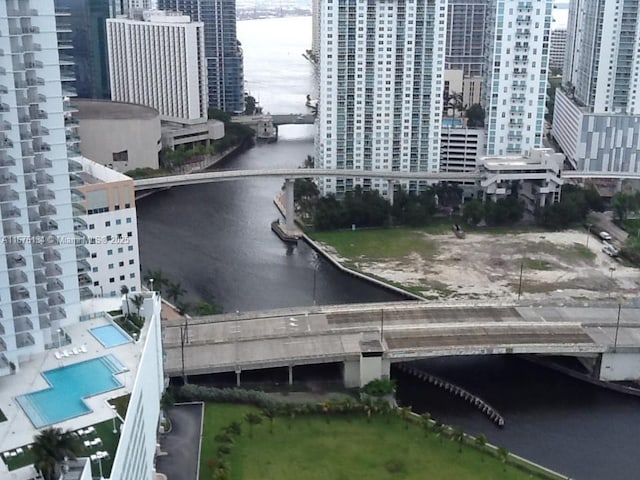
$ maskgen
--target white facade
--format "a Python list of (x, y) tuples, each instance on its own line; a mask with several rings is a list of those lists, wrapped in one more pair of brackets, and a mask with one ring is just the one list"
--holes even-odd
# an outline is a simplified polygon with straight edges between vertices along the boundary
[(189, 17), (160, 11), (146, 11), (143, 21), (120, 18), (106, 20), (110, 77), (112, 100), (145, 105), (159, 110), (162, 120), (198, 123), (207, 119), (207, 75), (204, 51), (203, 22), (191, 22)]
[(312, 0), (312, 43), (311, 50), (317, 59), (319, 58), (320, 50), (321, 39), (320, 20), (320, 12), (321, 4), (322, 0)]
[(487, 135), (486, 155), (516, 155), (525, 154), (542, 145), (549, 56), (549, 41), (552, 7), (552, 0), (523, 1), (519, 0), (489, 0), (485, 51), (486, 59), (482, 97)]
[(73, 80), (66, 72), (61, 71), (53, 0), (0, 0), (0, 97), (0, 214), (2, 230), (0, 240), (0, 376), (20, 369), (20, 362), (45, 349), (58, 329), (78, 321), (80, 303), (75, 242), (84, 236), (81, 222), (76, 216), (81, 213), (82, 196), (70, 182), (70, 159), (74, 154), (75, 134), (66, 128), (65, 116), (73, 111), (62, 81)]
[(563, 69), (564, 65), (566, 44), (567, 33), (566, 29), (556, 29), (551, 31), (549, 55), (549, 69)]
[(145, 299), (141, 312), (149, 326), (147, 332), (130, 399), (125, 422), (121, 431), (120, 441), (115, 455), (110, 478), (114, 480), (156, 480), (154, 464), (160, 409), (160, 401), (164, 388), (164, 375), (161, 330), (161, 301), (159, 295), (153, 293), (153, 296)]
[(552, 134), (573, 166), (579, 170), (597, 172), (623, 172), (640, 174), (640, 106), (638, 95), (640, 84), (640, 2), (636, 0), (573, 0), (570, 7), (565, 62), (563, 73), (563, 86), (556, 91), (556, 96)]
[(86, 246), (89, 256), (82, 263), (91, 277), (92, 282), (89, 286), (95, 296), (112, 296), (119, 295), (121, 286), (126, 286), (130, 292), (140, 292), (141, 281), (134, 186), (131, 178), (83, 157), (81, 161), (84, 170), (79, 174), (86, 184), (79, 189), (84, 193), (87, 213), (83, 218), (87, 225), (87, 234), (89, 241)]
[(640, 2), (636, 0), (572, 0), (570, 7), (567, 38), (567, 50), (563, 75), (563, 83), (581, 106), (586, 106), (594, 113), (613, 113), (635, 115), (640, 114), (640, 98), (637, 93), (640, 86), (640, 55), (637, 50), (640, 45)]
[[(322, 179), (319, 186), (322, 193), (341, 193), (358, 185), (387, 193), (387, 182), (366, 178), (365, 170), (439, 171), (440, 137), (447, 5), (446, 0), (369, 1), (357, 0), (348, 3), (341, 1), (321, 2), (320, 94), (316, 146), (316, 163), (320, 168), (361, 169), (364, 175), (357, 179)], [(413, 181), (408, 189), (417, 189)]]
[(449, 127), (443, 126), (441, 133), (441, 148), (440, 171), (452, 173), (472, 172), (477, 169), (477, 162), (482, 150), (485, 141), (484, 136), (485, 136), (483, 128)]
[(518, 198), (525, 200), (526, 207), (530, 214), (535, 214), (538, 208), (560, 201), (561, 189), (563, 182), (561, 175), (565, 155), (556, 152), (552, 149), (543, 148), (539, 149), (532, 149), (529, 155), (523, 156), (481, 157), (477, 163), (482, 177), (480, 184), (483, 191), (484, 199), (496, 200), (511, 194), (511, 189), (517, 185), (518, 191)]

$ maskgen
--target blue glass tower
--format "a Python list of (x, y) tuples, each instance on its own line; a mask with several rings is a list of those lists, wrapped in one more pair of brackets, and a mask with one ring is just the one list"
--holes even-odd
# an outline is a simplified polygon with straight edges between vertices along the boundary
[(207, 60), (209, 108), (224, 110), (231, 113), (242, 113), (244, 109), (244, 95), (243, 62), (242, 51), (237, 41), (236, 28), (236, 11), (235, 0), (158, 0), (157, 5), (159, 9), (177, 11), (190, 16), (192, 21), (204, 22), (205, 54)]

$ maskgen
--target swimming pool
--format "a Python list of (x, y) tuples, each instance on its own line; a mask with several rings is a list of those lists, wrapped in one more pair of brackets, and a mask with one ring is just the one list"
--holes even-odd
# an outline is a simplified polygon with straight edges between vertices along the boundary
[(462, 127), (463, 123), (462, 119), (458, 118), (454, 118), (446, 117), (447, 118), (442, 118), (442, 123), (443, 127)]
[(92, 412), (83, 399), (124, 386), (114, 375), (127, 370), (112, 354), (44, 372), (43, 376), (52, 387), (16, 397), (17, 401), (36, 428), (40, 428), (55, 423), (86, 414)]
[(118, 327), (110, 324), (90, 329), (90, 331), (94, 336), (105, 348), (109, 348), (121, 345), (133, 341), (130, 337)]

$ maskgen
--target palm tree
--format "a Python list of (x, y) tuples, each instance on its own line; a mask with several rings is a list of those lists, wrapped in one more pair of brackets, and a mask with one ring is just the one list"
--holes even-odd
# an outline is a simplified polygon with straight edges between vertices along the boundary
[(79, 446), (72, 436), (70, 431), (64, 431), (60, 428), (52, 427), (43, 430), (35, 437), (32, 450), (34, 458), (34, 466), (39, 473), (43, 476), (45, 480), (54, 480), (60, 477), (60, 469), (59, 464), (67, 458), (75, 459), (79, 451)]
[(498, 447), (496, 451), (496, 453), (501, 462), (505, 465), (504, 470), (506, 470), (506, 464), (509, 458), (509, 453), (507, 449), (503, 447)]
[(181, 287), (181, 282), (168, 282), (167, 287), (167, 293), (168, 297), (172, 299), (174, 304), (178, 302), (180, 297), (186, 293), (186, 290)]
[(425, 437), (427, 437), (432, 427), (432, 421), (430, 413), (426, 412), (425, 413), (421, 415), (421, 423), (424, 431)]
[(144, 277), (145, 281), (153, 280), (153, 285), (158, 292), (162, 293), (162, 288), (168, 284), (168, 280), (163, 274), (162, 270), (158, 269), (159, 270), (148, 270)]
[[(475, 438), (474, 442), (479, 449), (484, 453), (485, 448), (487, 440), (484, 434), (480, 434)], [(483, 463), (484, 461), (484, 455), (481, 456)]]
[(136, 295), (130, 299), (136, 309), (138, 316), (140, 315), (140, 310), (143, 305), (144, 301), (144, 297), (141, 295)]
[[(126, 285), (122, 285), (120, 288), (120, 291), (121, 295), (125, 296), (128, 295), (129, 291), (129, 289)], [(127, 309), (127, 314), (130, 318), (130, 310), (129, 303), (127, 298), (125, 298)]]
[(275, 408), (273, 407), (267, 407), (262, 410), (262, 415), (269, 420), (270, 424), (270, 433), (273, 434), (273, 430), (275, 419), (277, 413)]
[(452, 427), (452, 438), (457, 444), (458, 442), (458, 453), (462, 452), (462, 446), (464, 442), (465, 436), (464, 432), (461, 427)]
[(249, 437), (252, 438), (253, 431), (253, 427), (254, 425), (258, 425), (262, 423), (262, 416), (259, 414), (255, 413), (251, 412), (253, 413), (248, 413), (245, 417), (246, 422), (249, 424)]

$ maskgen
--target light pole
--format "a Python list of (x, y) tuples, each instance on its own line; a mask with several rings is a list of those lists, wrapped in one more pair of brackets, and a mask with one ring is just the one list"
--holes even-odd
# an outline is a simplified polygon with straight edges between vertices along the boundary
[(588, 224), (587, 227), (586, 248), (587, 247), (588, 247), (589, 242), (590, 232), (592, 225), (593, 224)]
[(99, 470), (100, 476), (100, 480), (104, 480), (103, 472), (102, 467), (101, 461), (102, 457), (100, 456), (98, 456)]
[(61, 335), (63, 331), (61, 328), (59, 328), (57, 329), (58, 341), (58, 349), (62, 348), (61, 347)]
[(523, 264), (524, 264), (523, 260), (521, 260), (520, 271), (519, 279), (518, 296), (518, 301), (520, 300), (522, 291), (522, 287), (523, 269)]
[(150, 290), (153, 292), (154, 291), (153, 288), (154, 279), (153, 278), (149, 278)]
[(112, 416), (113, 426), (113, 434), (117, 434), (116, 421), (116, 407), (113, 405), (109, 405), (112, 411), (113, 417)]
[(380, 336), (380, 340), (381, 344), (383, 343), (384, 327), (384, 309), (381, 309), (381, 323)]
[(614, 353), (617, 349), (618, 335), (620, 322), (621, 312), (621, 303), (619, 303), (618, 306), (618, 310), (616, 328), (614, 342)]

